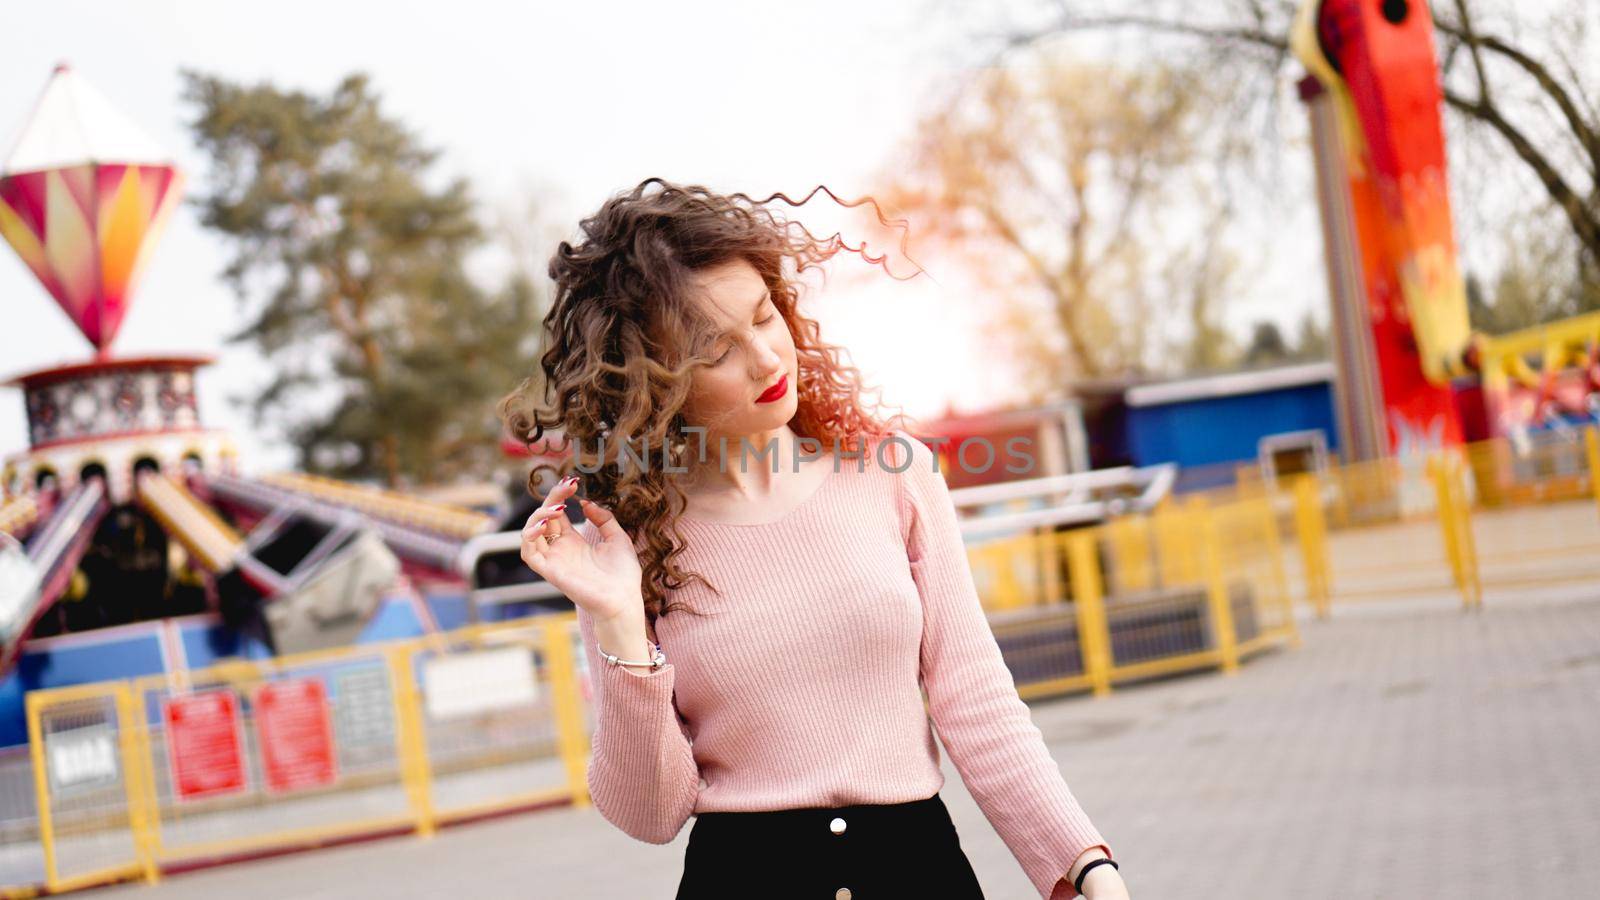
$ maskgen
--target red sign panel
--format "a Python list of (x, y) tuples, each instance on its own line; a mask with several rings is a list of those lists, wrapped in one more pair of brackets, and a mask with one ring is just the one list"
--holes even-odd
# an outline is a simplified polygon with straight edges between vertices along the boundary
[(253, 706), (265, 783), (269, 791), (282, 792), (331, 785), (336, 779), (335, 750), (330, 712), (325, 687), (320, 678), (300, 678), (259, 685), (253, 695)]
[(174, 792), (179, 799), (195, 799), (243, 791), (247, 786), (237, 701), (231, 690), (213, 690), (164, 698), (163, 705), (166, 739)]

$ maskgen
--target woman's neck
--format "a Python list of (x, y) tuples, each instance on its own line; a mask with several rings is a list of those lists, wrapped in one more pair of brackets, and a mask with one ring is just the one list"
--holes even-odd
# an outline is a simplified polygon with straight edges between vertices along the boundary
[[(691, 454), (690, 471), (682, 476), (681, 488), (692, 501), (709, 501), (718, 507), (772, 499), (782, 494), (785, 486), (792, 483), (794, 475), (810, 470), (817, 454), (804, 454), (808, 447), (799, 445), (800, 438), (786, 424), (767, 431), (737, 435), (707, 433), (702, 463), (699, 452)], [(691, 440), (690, 449), (698, 450), (697, 442)]]

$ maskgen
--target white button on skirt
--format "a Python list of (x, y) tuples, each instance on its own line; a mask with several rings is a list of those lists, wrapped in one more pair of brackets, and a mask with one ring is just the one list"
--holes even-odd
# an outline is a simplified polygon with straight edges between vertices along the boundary
[(906, 897), (937, 897), (943, 900), (983, 900), (984, 896), (941, 797), (937, 795), (905, 803), (802, 808), (756, 812), (705, 812), (694, 817), (676, 900), (707, 900), (754, 897), (814, 900), (894, 900)]

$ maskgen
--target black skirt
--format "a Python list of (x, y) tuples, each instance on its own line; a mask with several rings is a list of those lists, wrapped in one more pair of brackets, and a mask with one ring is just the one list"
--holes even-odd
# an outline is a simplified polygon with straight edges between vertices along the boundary
[(895, 900), (914, 897), (933, 897), (942, 900), (984, 900), (982, 891), (942, 798), (938, 795), (905, 803), (803, 808), (754, 812), (707, 812), (696, 815), (686, 849), (684, 869), (675, 900), (717, 900), (721, 898), (794, 898), (798, 900)]

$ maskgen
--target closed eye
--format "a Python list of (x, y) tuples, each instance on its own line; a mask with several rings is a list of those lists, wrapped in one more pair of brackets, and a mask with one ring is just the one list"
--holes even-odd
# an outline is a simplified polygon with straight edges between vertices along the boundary
[[(753, 323), (759, 326), (764, 326), (768, 324), (778, 317), (776, 311)], [(716, 358), (713, 364), (719, 364), (726, 360), (734, 348), (730, 347)], [(770, 293), (767, 298), (770, 302)]]

